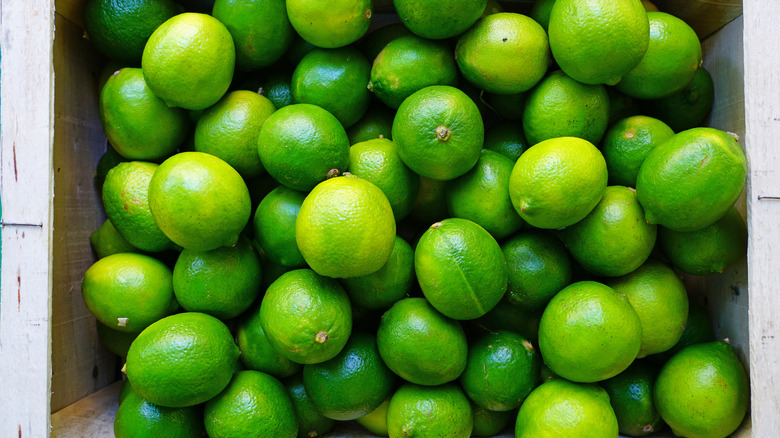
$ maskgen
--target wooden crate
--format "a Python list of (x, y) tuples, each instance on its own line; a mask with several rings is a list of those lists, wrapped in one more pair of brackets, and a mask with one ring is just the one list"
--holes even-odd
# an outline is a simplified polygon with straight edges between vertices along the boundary
[[(0, 196), (4, 199), (0, 309), (0, 436), (21, 437), (94, 437), (111, 436), (119, 363), (99, 342), (95, 330), (95, 321), (83, 304), (80, 291), (81, 276), (94, 260), (87, 239), (104, 219), (91, 174), (106, 145), (97, 111), (96, 78), (103, 61), (83, 37), (81, 16), (84, 0), (5, 0), (0, 2), (1, 102)], [(716, 99), (709, 125), (737, 133), (750, 161), (747, 190), (740, 204), (748, 220), (750, 238), (747, 262), (714, 279), (689, 279), (688, 287), (708, 308), (720, 337), (729, 337), (749, 371), (752, 391), (750, 415), (735, 436), (775, 437), (780, 429), (780, 380), (774, 377), (780, 363), (780, 270), (774, 268), (780, 258), (780, 211), (780, 154), (774, 144), (780, 133), (780, 83), (776, 75), (780, 68), (780, 37), (775, 30), (780, 14), (774, 0), (729, 1), (683, 0), (657, 0), (658, 6), (689, 21), (703, 40), (706, 67), (715, 80)], [(366, 436), (354, 427), (331, 436)], [(521, 10), (533, 1), (512, 1), (512, 7)]]

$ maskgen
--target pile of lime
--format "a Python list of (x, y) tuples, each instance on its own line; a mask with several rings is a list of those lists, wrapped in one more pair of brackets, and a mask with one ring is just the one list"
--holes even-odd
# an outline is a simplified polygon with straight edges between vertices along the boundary
[(228, 0), (176, 2), (169, 0), (87, 0), (83, 17), (88, 38), (110, 60), (101, 76), (100, 116), (110, 146), (95, 171), (107, 219), (90, 240), (98, 260), (84, 273), (83, 301), (99, 321), (98, 334), (109, 349), (123, 358), (126, 383), (115, 421), (116, 437), (317, 437), (353, 420), (373, 434), (394, 437), (463, 437), (513, 433), (517, 437), (589, 437), (644, 436), (666, 429), (685, 437), (726, 437), (741, 425), (749, 400), (746, 372), (732, 346), (716, 339), (707, 313), (689, 295), (680, 275), (716, 275), (746, 256), (747, 225), (734, 205), (746, 185), (746, 156), (734, 135), (703, 125), (713, 102), (713, 81), (703, 68), (700, 41), (689, 25), (641, 0), (537, 0), (529, 12), (492, 0), (399, 0), (375, 10), (371, 0)]

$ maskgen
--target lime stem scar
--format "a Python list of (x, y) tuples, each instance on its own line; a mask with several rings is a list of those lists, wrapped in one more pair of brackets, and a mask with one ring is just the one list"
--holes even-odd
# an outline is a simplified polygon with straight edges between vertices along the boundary
[(452, 132), (448, 127), (442, 125), (438, 127), (437, 127), (435, 131), (436, 135), (438, 141), (442, 142), (446, 142), (450, 139)]
[(322, 344), (326, 342), (329, 338), (329, 337), (327, 333), (323, 331), (319, 331), (315, 336), (315, 341), (320, 344)]

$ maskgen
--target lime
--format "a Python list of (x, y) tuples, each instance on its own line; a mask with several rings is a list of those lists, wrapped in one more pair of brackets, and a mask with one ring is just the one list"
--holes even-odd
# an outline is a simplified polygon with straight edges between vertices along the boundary
[(661, 12), (646, 12), (649, 20), (649, 45), (644, 57), (617, 85), (618, 90), (627, 95), (641, 99), (656, 99), (665, 97), (687, 86), (693, 79), (702, 62), (702, 51), (698, 37), (691, 27), (682, 20), (672, 15)]
[(539, 386), (528, 396), (519, 411), (515, 428), (515, 437), (520, 438), (549, 437), (612, 438), (618, 436), (618, 424), (607, 393), (596, 385), (574, 383), (561, 379), (554, 379)]
[(348, 171), (353, 174), (374, 184), (381, 189), (390, 203), (396, 221), (400, 221), (410, 213), (419, 190), (419, 176), (406, 166), (399, 155), (396, 144), (388, 139), (380, 138), (370, 140), (355, 144), (350, 147), (350, 153)]
[(547, 140), (531, 147), (517, 160), (510, 177), (509, 186), (510, 199), (518, 213), (528, 224), (539, 228), (556, 229), (572, 225), (583, 219), (599, 202), (606, 191), (607, 179), (607, 170), (605, 161), (599, 150), (588, 141), (573, 137), (564, 137)]
[(539, 379), (540, 358), (534, 346), (522, 336), (510, 331), (499, 331), (481, 336), (469, 345), (468, 360), (466, 368), (459, 380), (466, 395), (479, 406), (492, 411), (510, 411), (519, 407), (525, 398), (536, 386)]
[(666, 363), (659, 373), (654, 388), (654, 398), (655, 404), (663, 419), (676, 435), (698, 438), (711, 437), (727, 437), (739, 427), (747, 410), (749, 399), (749, 384), (745, 371), (731, 345), (721, 341), (693, 345), (681, 350)]
[(123, 358), (126, 357), (130, 346), (137, 336), (137, 333), (130, 333), (124, 332), (110, 328), (99, 322), (96, 321), (98, 337), (103, 345), (110, 351), (118, 356)]
[(708, 275), (720, 273), (740, 260), (747, 254), (748, 232), (745, 221), (735, 208), (731, 207), (724, 216), (713, 224), (696, 231), (686, 232), (679, 232), (661, 227), (659, 231), (659, 243), (664, 253), (674, 267), (686, 273), (694, 275)]
[(296, 438), (298, 431), (298, 425), (292, 401), (284, 386), (275, 378), (259, 371), (248, 370), (237, 372), (228, 386), (218, 395), (204, 405), (204, 421), (206, 430), (210, 437), (218, 438), (237, 438), (255, 435), (258, 431), (280, 438)]
[(437, 0), (392, 0), (395, 10), (403, 24), (416, 35), (430, 39), (443, 39), (455, 36), (467, 30), (480, 18), (485, 9), (487, 0), (456, 0), (448, 2), (447, 7), (443, 7)]
[(656, 369), (644, 362), (637, 361), (620, 374), (600, 383), (610, 397), (610, 403), (615, 413), (618, 423), (620, 433), (631, 436), (646, 436), (660, 430), (664, 424), (653, 402), (653, 388), (657, 373)]
[(187, 312), (166, 317), (154, 323), (142, 331), (130, 347), (125, 367), (128, 379), (136, 392), (145, 399), (155, 404), (170, 407), (180, 407), (193, 406), (204, 402), (216, 396), (228, 385), (235, 370), (239, 355), (239, 351), (227, 326), (212, 316), (195, 312)]
[(264, 1), (242, 0), (215, 0), (213, 4), (212, 15), (223, 23), (232, 36), (236, 49), (236, 67), (242, 70), (253, 70), (269, 66), (281, 58), (292, 43), (295, 33), (288, 19), (285, 1), (281, 0)]
[(284, 384), (291, 398), (293, 403), (298, 424), (298, 438), (311, 438), (326, 434), (331, 431), (335, 423), (335, 421), (322, 415), (313, 404), (305, 389), (302, 376), (299, 372), (285, 381)]
[(476, 105), (464, 92), (449, 86), (429, 86), (418, 91), (407, 98), (400, 106), (393, 122), (392, 135), (402, 159), (412, 170), (424, 177), (440, 180), (450, 180), (462, 175), (472, 168), (477, 162), (484, 138), (484, 127)]
[(288, 16), (292, 25), (297, 33), (306, 41), (318, 47), (327, 48), (336, 48), (345, 46), (357, 40), (367, 32), (373, 16), (373, 0), (344, 0), (325, 2), (314, 0), (287, 0), (286, 3)]
[(675, 135), (654, 149), (644, 161), (637, 176), (637, 195), (642, 206), (648, 223), (655, 223), (676, 231), (694, 231), (712, 224), (725, 215), (738, 198), (744, 187), (747, 169), (745, 155), (739, 143), (728, 133), (712, 128), (694, 128)]
[(549, 74), (528, 93), (522, 117), (523, 130), (530, 146), (545, 140), (558, 137), (578, 137), (597, 145), (606, 131), (609, 115), (609, 100), (604, 85), (587, 85), (576, 81), (558, 69)]
[(378, 407), (371, 412), (355, 420), (359, 424), (373, 434), (381, 436), (389, 436), (387, 425), (387, 410), (391, 399), (391, 395)]
[(145, 255), (132, 253), (118, 253), (100, 259), (86, 270), (81, 286), (82, 295), (87, 308), (101, 323), (112, 329), (128, 333), (138, 333), (151, 324), (176, 311), (179, 306), (173, 294), (171, 270), (158, 260)]
[(649, 113), (661, 119), (677, 132), (689, 129), (700, 125), (712, 108), (714, 97), (714, 87), (712, 77), (702, 66), (688, 85), (680, 90), (660, 99), (650, 100), (644, 102), (645, 107)]
[(384, 105), (378, 104), (370, 105), (364, 116), (347, 130), (349, 141), (351, 145), (374, 139), (381, 138), (392, 139), (392, 124), (394, 116), (394, 112), (388, 109)]
[(294, 66), (298, 64), (306, 54), (318, 47), (303, 39), (297, 32), (290, 47), (285, 55), (285, 59), (290, 65)]
[(251, 202), (247, 187), (240, 175), (229, 165), (219, 158), (209, 154), (198, 152), (182, 152), (164, 161), (154, 173), (149, 185), (149, 205), (155, 221), (168, 238), (184, 248), (199, 251), (205, 251), (235, 244), (241, 231), (247, 223), (251, 214)]
[(530, 13), (530, 17), (540, 24), (547, 33), (549, 24), (552, 8), (556, 1), (557, 0), (535, 0)]
[(401, 22), (384, 25), (370, 31), (358, 42), (358, 47), (365, 55), (368, 60), (372, 63), (385, 46), (395, 39), (404, 36), (413, 35)]
[(471, 401), (471, 406), (473, 414), (474, 420), (473, 428), (471, 436), (482, 437), (494, 436), (504, 430), (516, 417), (516, 411), (492, 411), (485, 409)]
[(618, 121), (609, 128), (600, 147), (606, 161), (610, 184), (636, 187), (636, 177), (643, 162), (653, 149), (674, 135), (674, 131), (665, 123), (655, 118), (644, 116), (633, 116)]
[(564, 72), (576, 80), (588, 84), (601, 84), (614, 85), (642, 61), (649, 44), (649, 31), (648, 16), (640, 1), (636, 0), (556, 0), (550, 14), (549, 28), (550, 46), (555, 60)]
[(393, 248), (396, 226), (391, 206), (384, 194), (377, 186), (354, 175), (347, 175), (330, 179), (319, 184), (308, 194), (301, 207), (296, 222), (296, 240), (303, 257), (312, 269), (321, 275), (343, 278), (367, 275), (377, 271), (387, 263)]
[(506, 291), (508, 276), (506, 264), (500, 247), (493, 237), (483, 228), (468, 219), (450, 218), (431, 225), (421, 237), (415, 249), (415, 270), (418, 281), (426, 298), (434, 308), (447, 317), (460, 320), (477, 318), (491, 310), (500, 300)]
[(152, 438), (159, 437), (182, 438), (200, 438), (203, 430), (203, 415), (200, 407), (196, 406), (177, 408), (158, 406), (145, 400), (131, 389), (119, 405), (114, 422), (114, 434), (116, 438)]
[(158, 160), (173, 154), (186, 137), (189, 127), (189, 120), (184, 110), (167, 106), (165, 102), (154, 94), (145, 80), (140, 68), (124, 68), (115, 72), (107, 81), (100, 94), (100, 117), (107, 138), (115, 150), (124, 158), (134, 160)]
[(465, 79), (477, 87), (488, 92), (503, 94), (514, 94), (528, 90), (541, 80), (547, 70), (550, 60), (550, 52), (547, 35), (542, 27), (531, 18), (521, 14), (502, 12), (484, 17), (459, 38), (455, 51), (458, 66)]
[(407, 242), (400, 237), (396, 235), (392, 252), (388, 261), (384, 266), (374, 273), (359, 277), (346, 278), (341, 280), (342, 285), (350, 297), (352, 304), (371, 310), (387, 309), (397, 301), (408, 295), (412, 288), (415, 279), (414, 270), (414, 252)]
[(528, 149), (529, 145), (526, 139), (521, 126), (510, 121), (497, 124), (486, 130), (483, 148), (499, 153), (507, 157), (514, 164), (524, 151)]
[(466, 438), (471, 436), (473, 425), (473, 415), (469, 401), (457, 385), (452, 384), (430, 387), (406, 383), (398, 389), (391, 399), (387, 413), (387, 425), (390, 438), (399, 438), (411, 436), (420, 437), (445, 438)]
[(371, 66), (362, 53), (353, 47), (344, 47), (337, 49), (315, 49), (305, 55), (293, 72), (291, 90), (294, 102), (317, 105), (334, 115), (345, 128), (349, 127), (357, 122), (367, 110), (370, 98), (370, 93), (366, 87), (370, 79)]
[(373, 62), (368, 89), (389, 107), (397, 109), (405, 99), (414, 93), (428, 86), (437, 85), (456, 86), (458, 81), (458, 70), (451, 49), (445, 42), (426, 39), (413, 35), (405, 35), (392, 40), (379, 52)]
[(640, 319), (627, 298), (606, 285), (591, 281), (581, 281), (566, 287), (555, 296), (546, 307), (542, 316), (539, 329), (539, 347), (545, 363), (551, 370), (563, 378), (576, 382), (595, 382), (615, 376), (627, 368), (637, 356), (642, 343), (642, 329)]
[(111, 222), (107, 219), (99, 228), (90, 235), (90, 240), (91, 246), (98, 259), (117, 253), (121, 253), (140, 252), (140, 250), (132, 245), (119, 233)]
[(205, 14), (195, 13), (182, 13), (171, 18), (159, 26), (150, 37), (144, 49), (142, 60), (143, 75), (150, 89), (170, 106), (194, 110), (204, 109), (214, 104), (222, 97), (229, 87), (233, 74), (235, 62), (235, 47), (230, 32), (217, 19)]
[(382, 316), (377, 335), (378, 348), (382, 359), (392, 371), (407, 381), (418, 384), (431, 386), (440, 385), (457, 379), (465, 368), (467, 360), (467, 341), (463, 329), (458, 322), (446, 317), (437, 311), (424, 298), (406, 298), (397, 302)]
[(112, 147), (108, 145), (107, 149), (97, 163), (94, 174), (94, 178), (95, 184), (99, 191), (101, 191), (107, 174), (111, 169), (120, 163), (128, 160), (123, 157)]
[(684, 348), (695, 344), (714, 341), (716, 340), (712, 322), (704, 309), (699, 305), (694, 302), (689, 301), (688, 317), (683, 331), (678, 342), (671, 348), (663, 352), (648, 357), (657, 364), (662, 365), (675, 354)]
[(297, 245), (295, 235), (295, 223), (306, 194), (281, 186), (274, 189), (263, 198), (256, 210), (253, 221), (253, 227), (255, 238), (266, 257), (272, 262), (284, 266), (294, 268), (300, 268), (306, 265)]
[(267, 290), (260, 305), (260, 320), (264, 331), (272, 346), (281, 354), (294, 362), (306, 364), (324, 362), (336, 356), (346, 344), (352, 330), (352, 314), (349, 299), (343, 289), (335, 280), (321, 276), (308, 269), (300, 269), (287, 272), (279, 277)]
[(254, 92), (245, 90), (238, 90), (227, 94), (213, 106), (205, 110), (197, 122), (194, 135), (194, 149), (199, 152), (204, 152), (217, 156), (229, 164), (245, 178), (251, 179), (260, 176), (264, 171), (257, 150), (257, 141), (262, 126), (265, 121), (276, 109), (270, 100)]
[(266, 373), (281, 379), (298, 373), (303, 369), (301, 365), (288, 359), (273, 348), (265, 334), (261, 322), (259, 304), (243, 314), (236, 327), (235, 335), (237, 344), (241, 353), (240, 358), (242, 363), (246, 368)]
[(287, 71), (281, 71), (269, 75), (258, 90), (258, 93), (268, 98), (273, 103), (275, 108), (279, 109), (293, 103), (291, 89), (292, 73)]
[(292, 104), (278, 110), (267, 119), (258, 137), (258, 152), (263, 165), (271, 176), (282, 184), (295, 190), (308, 191), (327, 177), (332, 170), (343, 171), (347, 168), (349, 153), (349, 141), (343, 126), (331, 113), (317, 106), (309, 104)]

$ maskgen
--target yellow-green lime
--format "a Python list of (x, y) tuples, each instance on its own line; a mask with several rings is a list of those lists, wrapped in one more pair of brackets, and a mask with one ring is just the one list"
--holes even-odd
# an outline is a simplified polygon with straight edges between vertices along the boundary
[(423, 298), (416, 297), (403, 299), (395, 303), (382, 317), (377, 333), (377, 345), (382, 359), (391, 370), (406, 381), (421, 385), (434, 386), (450, 382), (458, 378), (466, 367), (467, 357), (467, 341), (463, 329), (458, 322), (446, 317), (440, 313)]
[(243, 70), (254, 70), (269, 66), (281, 58), (292, 43), (295, 33), (288, 19), (286, 6), (284, 0), (259, 1), (245, 0), (214, 0), (213, 4), (212, 15), (226, 26), (232, 37), (236, 48), (236, 68)]
[(123, 358), (126, 357), (130, 346), (139, 333), (131, 333), (123, 332), (110, 328), (99, 322), (96, 321), (98, 337), (103, 345), (110, 351), (118, 356)]
[(152, 91), (145, 80), (141, 68), (124, 68), (115, 72), (107, 81), (100, 94), (100, 117), (107, 139), (116, 151), (124, 158), (134, 160), (158, 160), (173, 154), (184, 141), (190, 125), (186, 112), (179, 108), (171, 108)]
[(500, 240), (519, 230), (523, 226), (523, 221), (514, 209), (509, 194), (509, 182), (514, 164), (512, 160), (497, 152), (483, 149), (476, 165), (468, 173), (448, 182), (446, 191), (447, 211), (451, 217), (461, 218), (470, 220), (478, 224), (491, 234), (496, 240)]
[(335, 424), (335, 421), (322, 415), (313, 404), (305, 389), (301, 373), (297, 373), (283, 382), (292, 400), (298, 425), (298, 438), (311, 438), (326, 434), (332, 430)]
[(530, 17), (518, 13), (501, 12), (484, 17), (459, 38), (455, 51), (458, 66), (465, 79), (484, 91), (501, 94), (515, 94), (528, 90), (541, 80), (547, 70), (550, 60), (550, 52), (547, 35), (542, 27)]
[(142, 60), (143, 75), (150, 89), (169, 106), (195, 110), (204, 109), (216, 103), (226, 92), (232, 79), (235, 65), (235, 47), (230, 33), (220, 21), (209, 15), (197, 13), (182, 13), (171, 18), (159, 26), (150, 37), (144, 49)]
[(618, 90), (625, 94), (638, 99), (657, 99), (665, 97), (687, 86), (693, 79), (702, 62), (702, 49), (697, 35), (689, 25), (679, 18), (663, 12), (646, 12), (649, 20), (649, 46), (640, 63), (627, 73), (617, 85)]
[(408, 243), (401, 236), (396, 236), (392, 252), (388, 261), (384, 266), (374, 273), (359, 277), (343, 278), (341, 282), (353, 304), (371, 310), (387, 309), (397, 301), (405, 297), (411, 292), (415, 278), (414, 267), (414, 252)]
[(600, 148), (606, 161), (610, 184), (631, 187), (636, 187), (636, 177), (643, 162), (653, 149), (673, 136), (674, 132), (666, 123), (651, 117), (638, 115), (622, 119), (611, 126), (605, 135)]
[(630, 436), (644, 436), (649, 435), (662, 429), (664, 424), (653, 402), (653, 388), (658, 370), (647, 362), (636, 361), (622, 373), (600, 383), (610, 397), (610, 403), (615, 413), (618, 423), (620, 433)]
[(747, 254), (748, 236), (747, 225), (739, 212), (733, 207), (728, 210), (724, 216), (713, 224), (696, 231), (686, 232), (680, 232), (660, 227), (658, 239), (662, 250), (673, 266), (683, 272), (694, 275), (709, 275), (721, 273), (741, 259)]
[(348, 164), (349, 154), (349, 141), (345, 130), (336, 117), (321, 107), (309, 104), (292, 104), (278, 110), (267, 119), (258, 138), (258, 152), (262, 163), (269, 174), (282, 184), (295, 190), (308, 191), (329, 176), (345, 170)]
[(437, 0), (392, 0), (395, 10), (403, 24), (416, 35), (429, 39), (443, 39), (453, 37), (469, 29), (481, 16), (486, 6), (487, 0), (456, 0), (448, 2), (447, 7), (443, 7)]
[(183, 407), (196, 405), (211, 399), (222, 391), (229, 383), (236, 367), (239, 355), (239, 351), (227, 326), (216, 318), (202, 313), (192, 312), (185, 312), (163, 318), (142, 331), (130, 347), (125, 367), (126, 373), (134, 390), (142, 397), (152, 403), (169, 407)]
[(259, 304), (251, 308), (243, 314), (236, 327), (235, 334), (236, 342), (241, 353), (240, 358), (242, 363), (246, 368), (263, 372), (280, 379), (291, 376), (300, 372), (302, 368), (301, 364), (292, 361), (275, 350), (266, 336), (261, 323)]
[(649, 356), (649, 359), (660, 366), (670, 359), (674, 354), (688, 346), (700, 343), (714, 341), (716, 340), (712, 322), (704, 309), (698, 304), (689, 300), (688, 317), (683, 331), (678, 342), (671, 348), (664, 352)]
[(505, 293), (508, 280), (508, 271), (501, 248), (496, 241), (484, 228), (469, 220), (457, 218), (449, 218), (431, 225), (421, 237), (415, 249), (415, 273), (424, 295), (433, 307), (447, 317), (460, 320), (474, 319), (484, 315), (498, 303)]
[(725, 438), (735, 431), (742, 422), (748, 407), (749, 399), (749, 383), (744, 369), (732, 346), (722, 341), (717, 341), (693, 345), (681, 350), (666, 363), (659, 373), (654, 388), (654, 398), (655, 404), (663, 419), (671, 428), (675, 435), (696, 438)]
[(219, 394), (204, 405), (204, 418), (205, 428), (210, 437), (238, 438), (256, 435), (261, 431), (269, 436), (284, 438), (295, 438), (298, 434), (298, 425), (292, 401), (284, 386), (275, 378), (259, 371), (247, 370), (237, 372), (228, 386)]
[(499, 153), (510, 159), (513, 165), (520, 156), (529, 146), (521, 126), (516, 123), (510, 121), (506, 121), (495, 125), (486, 130), (485, 135), (483, 148)]
[(656, 242), (657, 226), (644, 222), (644, 211), (639, 203), (634, 189), (621, 186), (608, 186), (603, 197), (596, 206), (585, 218), (561, 231), (559, 236), (575, 260), (586, 270), (596, 275), (612, 277), (624, 275), (633, 271), (645, 262), (652, 252)]
[(410, 383), (406, 383), (398, 389), (391, 399), (387, 413), (387, 425), (390, 438), (419, 437), (466, 438), (471, 436), (473, 425), (473, 415), (469, 401), (456, 384), (448, 384), (434, 387), (417, 385)]
[(394, 116), (394, 112), (383, 105), (374, 103), (376, 104), (371, 105), (361, 119), (353, 125), (347, 131), (350, 145), (354, 145), (366, 141), (379, 138), (392, 139), (392, 125)]
[(509, 186), (510, 199), (519, 215), (530, 225), (538, 228), (557, 229), (572, 225), (583, 219), (600, 201), (606, 190), (608, 174), (605, 161), (600, 151), (591, 143), (583, 139), (572, 137), (562, 137), (547, 140), (533, 146), (521, 155), (515, 164), (510, 177)]
[(369, 105), (370, 95), (366, 85), (369, 84), (371, 67), (369, 62), (362, 53), (353, 47), (343, 47), (336, 49), (315, 49), (305, 55), (296, 67), (293, 73), (291, 83), (291, 91), (294, 102), (316, 105), (326, 110), (336, 117), (341, 124), (346, 128), (356, 123), (365, 113)]
[(145, 400), (131, 389), (120, 404), (115, 416), (113, 433), (116, 438), (152, 438), (159, 437), (182, 438), (201, 438), (204, 429), (202, 409), (196, 406), (176, 408), (159, 406)]
[(154, 258), (145, 255), (133, 253), (119, 253), (102, 258), (96, 262), (85, 272), (81, 287), (83, 298), (88, 310), (103, 324), (112, 329), (128, 333), (138, 333), (151, 324), (175, 312), (179, 307), (173, 292), (171, 271), (166, 265)]
[(747, 169), (745, 154), (738, 142), (728, 133), (712, 128), (694, 128), (675, 135), (654, 149), (643, 162), (638, 174), (636, 188), (639, 201), (644, 209), (647, 222), (658, 224), (676, 231), (694, 231), (712, 224), (725, 215), (738, 198), (744, 187)]
[(108, 218), (101, 226), (90, 235), (90, 244), (98, 259), (117, 253), (122, 253), (141, 252), (140, 250), (129, 243), (116, 229)]
[(378, 407), (369, 413), (355, 420), (359, 424), (373, 434), (381, 436), (389, 436), (387, 425), (387, 411), (392, 395), (391, 395)]
[(377, 271), (387, 263), (393, 248), (396, 229), (392, 208), (385, 194), (374, 184), (355, 175), (348, 174), (344, 176), (329, 179), (316, 186), (306, 197), (300, 209), (296, 223), (296, 241), (304, 259), (313, 270), (321, 275), (340, 278), (357, 277), (370, 274)]
[(565, 379), (575, 382), (595, 382), (615, 376), (627, 368), (638, 355), (642, 342), (642, 329), (640, 319), (627, 298), (606, 285), (592, 281), (581, 281), (568, 286), (561, 291), (549, 302), (542, 316), (539, 329), (539, 348), (545, 363), (552, 371)]
[(413, 35), (402, 23), (398, 22), (385, 25), (372, 30), (361, 39), (358, 44), (358, 48), (365, 54), (367, 59), (372, 63), (385, 46), (395, 39), (404, 36)]
[(576, 80), (588, 84), (600, 84), (615, 85), (640, 62), (648, 49), (649, 39), (649, 27), (648, 16), (640, 0), (556, 0), (550, 12), (549, 28), (550, 46), (555, 60), (563, 71)]
[(518, 412), (515, 428), (515, 438), (555, 437), (604, 438), (613, 438), (618, 436), (618, 424), (607, 393), (595, 384), (586, 384), (574, 383), (561, 379), (554, 379), (540, 385), (528, 396)]
[(352, 313), (349, 298), (336, 280), (322, 276), (309, 269), (299, 269), (282, 274), (267, 290), (260, 306), (260, 320), (267, 338), (275, 349), (284, 356), (295, 362), (305, 364), (324, 362), (336, 356), (348, 341), (352, 328)]
[(648, 113), (662, 120), (677, 132), (689, 129), (700, 125), (712, 108), (714, 97), (714, 84), (711, 76), (705, 68), (701, 67), (688, 85), (680, 90), (662, 98), (644, 101), (644, 105)]
[(199, 119), (195, 128), (194, 139), (194, 150), (211, 154), (220, 158), (229, 164), (245, 178), (249, 179), (258, 177), (265, 172), (257, 152), (257, 142), (263, 123), (276, 109), (270, 100), (254, 92), (245, 90), (237, 90), (227, 94), (213, 106), (205, 110)]
[(373, 17), (373, 0), (342, 0), (327, 2), (315, 0), (286, 0), (288, 17), (295, 31), (306, 41), (318, 47), (327, 48), (337, 48), (345, 46), (360, 39), (367, 31)]
[(474, 419), (473, 429), (471, 436), (482, 437), (487, 437), (496, 435), (508, 427), (511, 422), (516, 418), (516, 411), (494, 411), (488, 410), (470, 401)]
[(233, 246), (238, 240), (238, 236), (247, 223), (251, 214), (251, 201), (247, 187), (239, 173), (223, 160), (212, 155), (200, 152), (182, 152), (164, 161), (155, 172), (149, 185), (149, 203), (154, 220), (166, 236), (182, 248), (200, 251), (206, 251), (223, 246)]
[(454, 87), (440, 85), (426, 87), (409, 96), (400, 106), (393, 122), (392, 135), (400, 156), (406, 165), (421, 176), (438, 180), (450, 180), (464, 174), (474, 166), (479, 158), (484, 138), (484, 126), (476, 105), (465, 93)]
[(281, 186), (274, 189), (263, 198), (255, 212), (253, 222), (253, 228), (255, 239), (262, 250), (265, 257), (272, 262), (286, 267), (297, 268), (305, 267), (306, 263), (296, 243), (295, 228), (297, 216), (307, 194)]
[(609, 115), (609, 99), (604, 85), (587, 85), (579, 82), (566, 75), (563, 71), (557, 70), (548, 75), (527, 94), (522, 117), (522, 127), (530, 146), (547, 139), (569, 136), (582, 138), (597, 145), (606, 131)]
[(456, 86), (458, 81), (458, 69), (451, 49), (445, 42), (426, 39), (415, 35), (405, 35), (392, 40), (381, 50), (373, 61), (368, 89), (390, 108), (397, 109), (405, 99), (420, 89), (433, 85), (443, 85)]
[(495, 14), (497, 13), (504, 12), (504, 9), (500, 3), (496, 0), (488, 0), (486, 3), (485, 8), (481, 16), (483, 18), (489, 15)]

